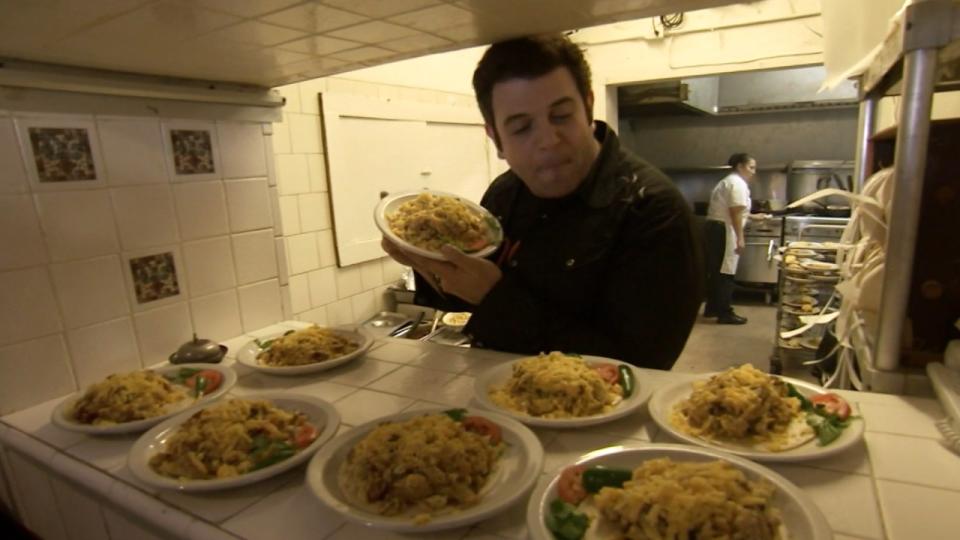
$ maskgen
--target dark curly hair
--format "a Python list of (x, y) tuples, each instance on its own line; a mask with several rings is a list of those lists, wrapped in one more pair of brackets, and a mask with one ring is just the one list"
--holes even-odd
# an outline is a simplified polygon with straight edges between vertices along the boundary
[[(516, 78), (531, 79), (547, 74), (559, 67), (567, 67), (586, 106), (591, 86), (591, 72), (582, 50), (567, 37), (561, 34), (543, 35), (519, 38), (493, 44), (487, 50), (479, 62), (473, 76), (473, 85), (480, 110), (486, 123), (493, 127), (496, 142), (499, 148), (499, 137), (496, 133), (492, 100), (492, 89), (497, 83)], [(592, 122), (592, 111), (587, 107), (587, 119)]]
[(740, 165), (745, 165), (752, 160), (756, 161), (754, 157), (747, 153), (741, 153), (735, 153), (730, 156), (727, 163), (731, 168), (736, 169)]

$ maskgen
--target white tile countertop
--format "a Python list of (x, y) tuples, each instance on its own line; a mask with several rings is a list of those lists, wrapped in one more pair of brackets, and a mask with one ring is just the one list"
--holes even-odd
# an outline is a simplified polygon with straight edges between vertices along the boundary
[[(30, 458), (11, 459), (10, 466), (44, 468), (127, 512), (127, 516), (104, 511), (112, 529), (128, 519), (139, 521), (176, 538), (327, 539), (385, 539), (399, 536), (349, 523), (319, 502), (304, 485), (304, 465), (262, 482), (236, 489), (194, 495), (161, 491), (138, 482), (127, 468), (127, 453), (138, 436), (93, 437), (65, 431), (51, 424), (49, 417), (61, 398), (0, 418), (0, 444)], [(839, 455), (803, 463), (768, 465), (807, 492), (825, 515), (837, 539), (954, 539), (960, 529), (960, 457), (944, 447), (933, 423), (944, 414), (933, 399), (841, 391), (859, 410), (866, 423), (865, 441)], [(376, 340), (365, 356), (331, 370), (305, 376), (279, 377), (256, 373), (235, 362), (233, 353), (255, 336), (306, 325), (298, 322), (287, 322), (224, 342), (231, 348), (225, 363), (236, 369), (241, 378), (230, 394), (242, 395), (264, 390), (286, 389), (330, 401), (342, 416), (341, 433), (372, 419), (423, 406), (472, 406), (473, 377), (487, 367), (515, 359), (516, 355), (392, 338)], [(606, 424), (566, 431), (534, 429), (546, 452), (541, 482), (586, 452), (607, 446), (674, 442), (653, 423), (644, 406), (638, 414)], [(526, 539), (526, 499), (503, 513), (469, 527), (419, 537), (450, 539)], [(696, 377), (692, 374), (639, 369), (638, 384), (652, 387)], [(58, 500), (70, 499), (64, 488), (56, 490)]]

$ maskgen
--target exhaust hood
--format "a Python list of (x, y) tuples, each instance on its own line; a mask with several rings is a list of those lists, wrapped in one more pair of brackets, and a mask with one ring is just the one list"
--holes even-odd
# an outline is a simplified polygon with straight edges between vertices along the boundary
[(857, 107), (857, 90), (853, 81), (847, 81), (830, 91), (818, 92), (820, 86), (825, 77), (825, 69), (820, 66), (730, 74), (624, 86), (618, 89), (619, 109), (624, 116), (689, 115), (722, 115), (767, 112), (777, 112), (833, 108)]

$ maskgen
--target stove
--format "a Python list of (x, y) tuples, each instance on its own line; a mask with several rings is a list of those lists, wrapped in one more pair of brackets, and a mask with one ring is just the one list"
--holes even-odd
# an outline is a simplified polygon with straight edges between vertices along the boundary
[(818, 242), (838, 242), (850, 219), (846, 217), (795, 216), (794, 216), (788, 216), (784, 219), (783, 232), (783, 243), (800, 240)]

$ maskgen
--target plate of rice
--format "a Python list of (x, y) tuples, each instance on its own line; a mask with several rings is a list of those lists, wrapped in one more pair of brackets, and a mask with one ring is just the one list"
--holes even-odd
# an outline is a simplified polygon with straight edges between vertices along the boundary
[(496, 251), (503, 238), (503, 230), (498, 220), (488, 210), (473, 202), (454, 194), (430, 190), (418, 190), (392, 194), (382, 199), (375, 209), (374, 218), (379, 229), (389, 240), (403, 249), (418, 255), (438, 260), (446, 260), (439, 249), (449, 243), (470, 256), (485, 257)]
[(502, 415), (478, 410), (430, 408), (406, 412), (381, 418), (354, 428), (338, 437), (314, 456), (307, 470), (306, 484), (320, 502), (350, 521), (370, 527), (404, 533), (423, 533), (465, 526), (487, 518), (519, 503), (533, 487), (541, 472), (544, 455), (539, 439), (526, 427)]
[(209, 491), (232, 488), (253, 483), (279, 474), (306, 462), (321, 446), (332, 438), (339, 426), (340, 418), (334, 407), (326, 401), (311, 396), (280, 392), (266, 392), (217, 402), (194, 411), (189, 411), (158, 424), (135, 442), (128, 455), (128, 466), (136, 478), (154, 487), (185, 492)]
[(295, 375), (311, 373), (331, 369), (360, 357), (369, 349), (373, 342), (373, 338), (367, 335), (349, 330), (336, 328), (327, 328), (313, 325), (308, 327), (275, 333), (253, 340), (242, 347), (237, 354), (237, 362), (256, 370), (275, 375)]
[(671, 444), (653, 444), (641, 447), (612, 447), (588, 453), (557, 472), (549, 483), (543, 484), (532, 494), (527, 507), (527, 529), (532, 540), (612, 540), (622, 538), (683, 538), (741, 540), (788, 540), (833, 538), (830, 525), (810, 497), (787, 479), (763, 466), (716, 450)]
[(527, 425), (554, 428), (575, 428), (609, 422), (636, 412), (648, 400), (652, 389), (639, 379), (637, 368), (625, 362), (597, 356), (583, 356), (556, 351), (519, 359), (492, 367), (475, 378), (474, 397), (483, 407), (511, 417)]
[(72, 431), (97, 435), (105, 435), (142, 432), (168, 418), (190, 408), (216, 400), (230, 390), (237, 382), (237, 375), (231, 368), (216, 364), (179, 364), (125, 373), (112, 374), (81, 392), (66, 398), (52, 411), (51, 420), (54, 425)]
[(864, 432), (864, 421), (844, 399), (815, 385), (798, 380), (765, 373), (747, 364), (692, 381), (681, 382), (658, 389), (650, 399), (649, 409), (652, 419), (673, 438), (701, 446), (717, 449), (758, 461), (791, 462), (821, 458), (841, 452), (860, 441)]

